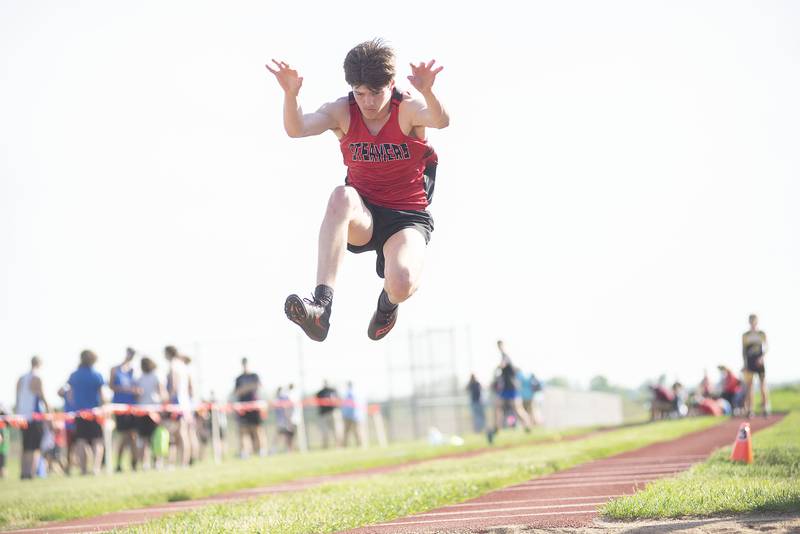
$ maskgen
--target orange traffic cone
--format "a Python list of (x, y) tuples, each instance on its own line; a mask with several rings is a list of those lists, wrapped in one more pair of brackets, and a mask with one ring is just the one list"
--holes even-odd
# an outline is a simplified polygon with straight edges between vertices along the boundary
[(740, 425), (730, 458), (733, 461), (738, 461), (748, 463), (752, 463), (754, 458), (751, 437), (750, 423), (744, 422)]

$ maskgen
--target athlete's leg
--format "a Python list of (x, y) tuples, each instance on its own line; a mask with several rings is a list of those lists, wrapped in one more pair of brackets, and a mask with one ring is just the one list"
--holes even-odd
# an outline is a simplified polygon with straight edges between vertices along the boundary
[(531, 426), (531, 420), (523, 406), (522, 401), (520, 397), (516, 397), (512, 405), (517, 418), (521, 420), (526, 430), (530, 430)]
[(371, 213), (364, 204), (356, 190), (349, 186), (337, 186), (332, 193), (320, 228), (318, 249), (317, 284), (333, 288), (345, 253), (347, 243), (354, 245), (364, 245), (371, 239), (373, 224)]
[(744, 370), (744, 380), (746, 389), (745, 396), (744, 405), (744, 409), (745, 413), (748, 417), (752, 415), (753, 409), (753, 379), (754, 373), (748, 370)]
[(391, 303), (398, 304), (412, 296), (419, 286), (424, 265), (426, 242), (424, 237), (416, 228), (406, 228), (391, 236), (384, 245), (385, 267), (384, 271), (385, 277), (384, 288)]
[(765, 416), (770, 412), (768, 400), (768, 393), (766, 384), (765, 379), (765, 372), (762, 371), (759, 375), (759, 382), (761, 394), (762, 407), (762, 411)]
[(288, 296), (285, 303), (285, 313), (289, 319), (299, 325), (312, 340), (323, 341), (328, 334), (335, 281), (345, 253), (348, 241), (354, 245), (363, 245), (368, 243), (371, 238), (373, 229), (373, 220), (371, 214), (355, 189), (349, 186), (337, 186), (331, 194), (319, 234), (318, 249), (317, 283), (312, 300), (304, 299), (295, 294)]
[(375, 340), (382, 339), (393, 327), (397, 318), (398, 304), (408, 299), (416, 290), (419, 285), (423, 268), (426, 243), (425, 238), (416, 228), (405, 228), (392, 235), (384, 244), (383, 251), (385, 260), (384, 271), (384, 290), (379, 297), (377, 309), (373, 315), (368, 328), (368, 338)]

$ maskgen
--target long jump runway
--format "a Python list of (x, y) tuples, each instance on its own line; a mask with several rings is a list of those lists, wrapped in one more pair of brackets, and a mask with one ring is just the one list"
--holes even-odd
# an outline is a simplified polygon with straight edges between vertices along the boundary
[[(488, 528), (507, 527), (546, 528), (571, 528), (591, 526), (598, 514), (597, 509), (612, 498), (635, 493), (651, 481), (676, 474), (705, 459), (717, 448), (732, 444), (742, 420), (734, 418), (720, 425), (670, 441), (659, 443), (604, 459), (595, 461), (520, 484), (494, 491), (472, 500), (386, 523), (350, 530), (347, 534), (426, 533), (451, 533), (481, 532)], [(773, 415), (767, 418), (750, 419), (751, 431), (755, 432), (779, 421), (783, 416)]]

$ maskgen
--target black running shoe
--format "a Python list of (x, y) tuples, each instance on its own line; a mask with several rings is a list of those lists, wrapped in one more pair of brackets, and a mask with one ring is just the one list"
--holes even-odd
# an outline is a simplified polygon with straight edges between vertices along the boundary
[(368, 328), (368, 337), (373, 340), (379, 340), (386, 336), (391, 331), (395, 324), (397, 319), (399, 306), (397, 306), (392, 312), (383, 312), (378, 308), (373, 315)]
[(285, 300), (285, 312), (288, 318), (293, 322), (299, 325), (308, 336), (311, 339), (319, 342), (324, 341), (327, 336), (330, 325), (331, 305), (324, 306), (315, 299), (300, 298), (297, 294), (292, 294)]

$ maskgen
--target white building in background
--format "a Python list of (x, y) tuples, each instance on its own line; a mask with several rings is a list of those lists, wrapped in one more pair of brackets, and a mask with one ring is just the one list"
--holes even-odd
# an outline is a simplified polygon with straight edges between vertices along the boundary
[(542, 419), (542, 425), (547, 428), (558, 428), (592, 426), (619, 425), (623, 423), (623, 400), (619, 394), (589, 391), (576, 391), (563, 388), (548, 386), (541, 393), (541, 398), (539, 408)]

